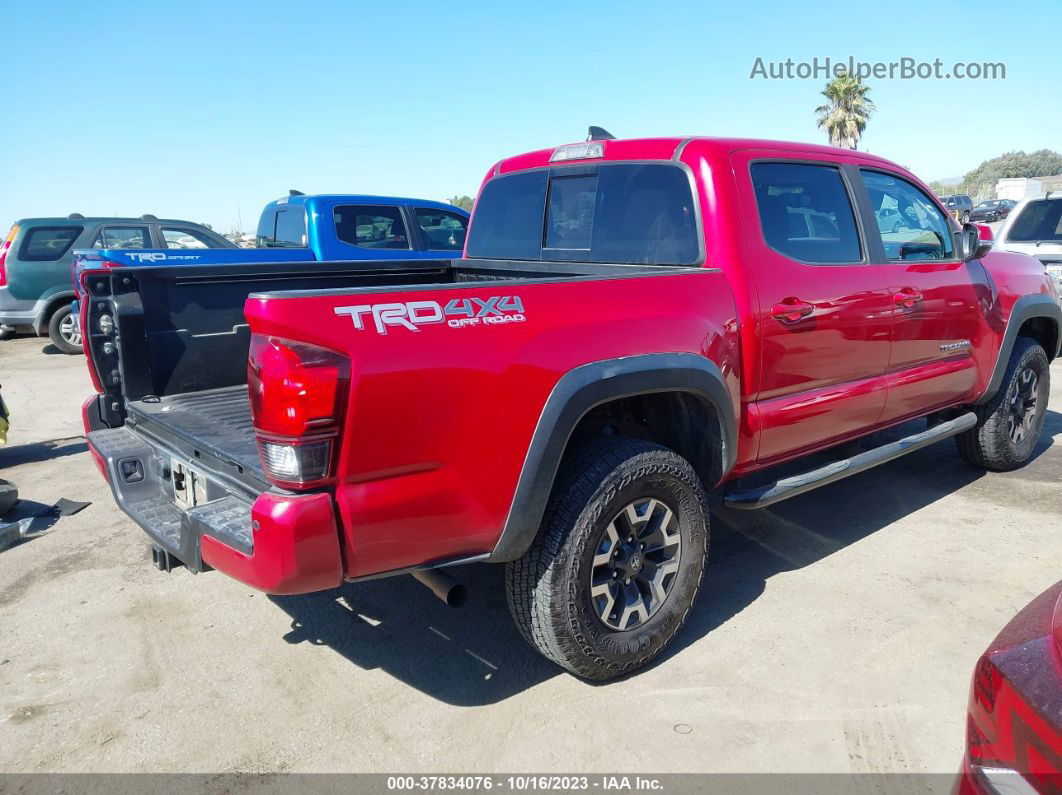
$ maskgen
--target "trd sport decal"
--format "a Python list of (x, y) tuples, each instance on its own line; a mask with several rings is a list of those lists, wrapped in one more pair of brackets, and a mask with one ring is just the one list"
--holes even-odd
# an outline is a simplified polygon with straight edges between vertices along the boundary
[(443, 323), (455, 328), (523, 322), (525, 318), (522, 300), (519, 296), (494, 296), (484, 299), (472, 297), (451, 300), (444, 306), (434, 301), (414, 301), (402, 303), (388, 303), (339, 307), (334, 308), (335, 315), (350, 315), (356, 330), (366, 329), (366, 318), (370, 316), (379, 334), (387, 334), (389, 326), (400, 327), (416, 332), (420, 330), (419, 326)]

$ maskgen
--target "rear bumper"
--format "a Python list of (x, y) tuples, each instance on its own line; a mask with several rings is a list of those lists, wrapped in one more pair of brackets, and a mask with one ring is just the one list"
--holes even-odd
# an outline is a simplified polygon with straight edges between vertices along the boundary
[[(331, 494), (321, 493), (302, 495), (268, 492), (254, 495), (210, 475), (176, 453), (125, 427), (86, 429), (89, 448), (107, 479), (118, 504), (148, 535), (153, 542), (196, 572), (214, 568), (261, 591), (277, 594), (305, 593), (336, 587), (343, 581), (338, 533)], [(174, 461), (203, 476), (201, 498), (194, 507), (182, 507), (176, 503), (172, 465)]]
[(43, 307), (40, 301), (18, 299), (11, 295), (9, 286), (0, 286), (0, 324), (13, 327), (30, 326), (37, 330), (39, 316)]

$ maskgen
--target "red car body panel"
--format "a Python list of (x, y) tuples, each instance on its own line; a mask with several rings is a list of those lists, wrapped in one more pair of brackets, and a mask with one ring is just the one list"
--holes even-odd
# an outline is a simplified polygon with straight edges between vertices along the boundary
[[(352, 303), (348, 295), (250, 298), (245, 311), (253, 333), (300, 340), (337, 350), (351, 358), (351, 382), (335, 486), (336, 503), (343, 522), (346, 575), (353, 577), (491, 551), (499, 538), (542, 406), (562, 375), (588, 362), (626, 357), (650, 350), (693, 353), (719, 363), (728, 380), (735, 406), (739, 400), (733, 302), (722, 274), (706, 269), (639, 278), (637, 296), (632, 295), (630, 278), (568, 284), (560, 291), (552, 283), (518, 287), (527, 320), (481, 334), (440, 324), (423, 326), (418, 332), (356, 330), (349, 316), (336, 314), (333, 309)], [(446, 290), (447, 300), (473, 296), (484, 300), (513, 293), (503, 282)], [(373, 302), (387, 303), (421, 299), (424, 294), (398, 290), (373, 294)]]
[[(544, 407), (561, 379), (583, 365), (649, 354), (692, 354), (719, 367), (737, 430), (736, 453), (724, 479), (743, 475), (939, 409), (969, 404), (986, 392), (998, 364), (1009, 319), (1019, 297), (1054, 293), (1041, 265), (1028, 256), (993, 251), (981, 260), (810, 266), (777, 253), (764, 239), (749, 165), (758, 160), (784, 160), (887, 170), (932, 194), (914, 175), (880, 157), (828, 147), (756, 140), (655, 138), (605, 141), (602, 161), (672, 161), (685, 167), (695, 191), (704, 255), (703, 267), (607, 278), (468, 282), (428, 287), (341, 291), (252, 294), (244, 310), (252, 333), (326, 347), (349, 358), (351, 375), (331, 491), (313, 497), (264, 494), (255, 507), (255, 520), (276, 530), (257, 533), (253, 556), (204, 537), (203, 560), (258, 588), (287, 593), (330, 587), (342, 580), (489, 554), (495, 548), (506, 525)], [(441, 324), (377, 333), (334, 311), (346, 305), (516, 296), (522, 301), (524, 321), (470, 330)], [(550, 166), (552, 147), (501, 160), (484, 178)], [(810, 305), (808, 316), (791, 325), (778, 317), (794, 301)]]
[(995, 639), (978, 662), (973, 679), (967, 721), (967, 749), (955, 791), (975, 795), (993, 795), (998, 790), (986, 785), (986, 773), (1015, 772), (1023, 776), (1036, 792), (1051, 793), (1062, 792), (1062, 582), (1058, 582), (1022, 610)]

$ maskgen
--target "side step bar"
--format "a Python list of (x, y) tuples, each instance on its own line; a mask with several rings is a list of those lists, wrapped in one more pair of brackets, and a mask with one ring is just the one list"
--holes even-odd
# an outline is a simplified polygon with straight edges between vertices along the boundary
[(759, 487), (730, 491), (724, 494), (724, 506), (733, 509), (750, 510), (762, 508), (867, 470), (972, 428), (977, 424), (977, 418), (974, 412), (968, 412), (955, 418), (936, 425), (921, 432), (864, 452), (850, 458), (834, 462), (805, 473), (785, 478)]

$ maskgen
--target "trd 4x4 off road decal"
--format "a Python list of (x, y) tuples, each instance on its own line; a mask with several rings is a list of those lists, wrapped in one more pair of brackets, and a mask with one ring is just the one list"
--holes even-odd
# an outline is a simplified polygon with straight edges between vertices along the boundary
[(519, 296), (493, 296), (483, 299), (473, 297), (454, 299), (443, 305), (431, 300), (338, 307), (334, 308), (335, 315), (350, 315), (356, 330), (364, 330), (367, 315), (371, 317), (378, 334), (387, 334), (389, 326), (401, 327), (416, 332), (420, 331), (419, 326), (443, 323), (455, 328), (523, 322), (525, 318), (522, 300)]

